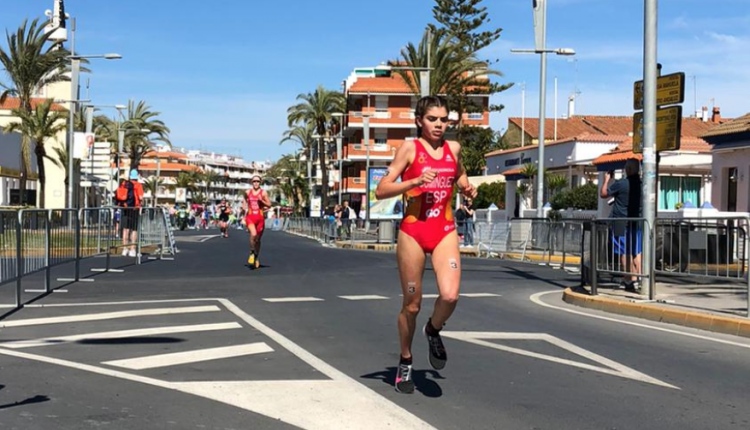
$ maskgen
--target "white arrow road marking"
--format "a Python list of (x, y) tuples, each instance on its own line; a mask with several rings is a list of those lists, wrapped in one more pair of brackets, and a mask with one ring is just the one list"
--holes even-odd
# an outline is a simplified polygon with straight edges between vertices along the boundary
[(15, 349), (55, 345), (86, 340), (117, 339), (135, 337), (182, 333), (235, 329), (242, 328), (241, 324), (234, 322), (228, 323), (204, 324), (196, 325), (174, 326), (154, 328), (124, 330), (73, 335), (7, 342), (0, 343), (0, 347), (10, 348)]
[[(444, 337), (451, 338), (499, 350), (588, 370), (665, 387), (679, 390), (680, 388), (646, 375), (633, 369), (577, 346), (551, 335), (543, 333), (515, 333), (493, 332), (444, 332), (440, 333)], [(606, 368), (521, 349), (489, 342), (486, 340), (528, 340), (545, 341), (558, 347), (607, 367)]]
[(281, 298), (263, 298), (264, 301), (274, 303), (279, 303), (300, 302), (305, 302), (324, 301), (324, 299), (312, 297), (285, 297)]
[(163, 315), (192, 313), (220, 311), (220, 308), (216, 306), (193, 306), (195, 307), (146, 309), (138, 310), (112, 312), (104, 313), (88, 314), (59, 317), (37, 318), (31, 319), (10, 321), (0, 324), (0, 328), (5, 328), (26, 326), (52, 324), (57, 324), (75, 322), (93, 321), (144, 316)]
[(225, 347), (212, 348), (197, 350), (163, 354), (103, 362), (102, 364), (134, 370), (140, 370), (158, 368), (205, 361), (213, 360), (265, 353), (274, 352), (272, 348), (263, 342)]
[(355, 301), (360, 300), (386, 300), (389, 298), (388, 297), (377, 295), (349, 295), (345, 296), (337, 296), (340, 298), (347, 300)]
[[(218, 301), (239, 318), (330, 379), (326, 380), (288, 381), (227, 381), (205, 382), (170, 382), (117, 370), (59, 359), (0, 347), (0, 354), (78, 369), (200, 396), (264, 415), (307, 430), (328, 430), (334, 428), (343, 428), (355, 430), (380, 430), (386, 428), (402, 430), (436, 430), (431, 425), (381, 396), (364, 385), (328, 364), (285, 337), (244, 312), (227, 299), (211, 299)], [(203, 301), (208, 299), (182, 299), (174, 302)]]

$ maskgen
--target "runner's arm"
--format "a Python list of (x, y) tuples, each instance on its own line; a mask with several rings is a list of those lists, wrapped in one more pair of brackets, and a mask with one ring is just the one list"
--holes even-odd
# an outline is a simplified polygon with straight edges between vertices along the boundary
[[(425, 172), (420, 177), (412, 179), (408, 181), (396, 182), (397, 180), (414, 160), (415, 154), (415, 146), (413, 142), (407, 141), (398, 149), (394, 157), (394, 161), (390, 165), (385, 176), (381, 180), (376, 190), (376, 199), (384, 199), (394, 197), (402, 194), (412, 189), (431, 181), (435, 176), (435, 172), (431, 171)], [(432, 176), (429, 180), (425, 176)]]

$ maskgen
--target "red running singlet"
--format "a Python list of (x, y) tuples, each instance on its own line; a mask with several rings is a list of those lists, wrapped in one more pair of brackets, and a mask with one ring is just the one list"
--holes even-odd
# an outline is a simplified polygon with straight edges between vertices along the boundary
[(420, 177), (425, 170), (430, 169), (437, 172), (437, 176), (431, 183), (422, 185), (407, 192), (408, 204), (400, 227), (401, 231), (415, 239), (426, 253), (432, 253), (443, 238), (456, 229), (450, 202), (458, 168), (455, 156), (451, 151), (448, 142), (444, 141), (442, 145), (444, 155), (439, 159), (435, 159), (429, 154), (421, 141), (416, 138), (415, 143), (416, 152), (414, 162), (402, 173), (402, 180), (406, 181)]
[(255, 225), (257, 234), (262, 234), (264, 227), (264, 220), (265, 220), (261, 206), (261, 198), (264, 192), (262, 189), (256, 194), (252, 189), (247, 191), (246, 196), (248, 204), (248, 211), (245, 218), (247, 226), (251, 224)]

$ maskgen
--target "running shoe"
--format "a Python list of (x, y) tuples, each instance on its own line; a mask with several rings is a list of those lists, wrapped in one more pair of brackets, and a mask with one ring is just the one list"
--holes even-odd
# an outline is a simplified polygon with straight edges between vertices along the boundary
[[(440, 370), (445, 367), (447, 359), (447, 354), (440, 335), (439, 333), (432, 335), (428, 334), (427, 329), (427, 325), (423, 326), (423, 332), (428, 341), (429, 357), (429, 364), (436, 370)], [(431, 324), (429, 320), (427, 324)]]
[(251, 265), (249, 266), (254, 267), (256, 260), (254, 252), (251, 252), (249, 257), (248, 260), (248, 265)]
[(395, 390), (400, 393), (411, 394), (413, 393), (415, 388), (414, 383), (412, 379), (412, 365), (399, 363), (397, 369), (397, 373), (395, 381)]
[(259, 257), (258, 259), (257, 257), (255, 258), (254, 267), (255, 269), (259, 269), (260, 267)]

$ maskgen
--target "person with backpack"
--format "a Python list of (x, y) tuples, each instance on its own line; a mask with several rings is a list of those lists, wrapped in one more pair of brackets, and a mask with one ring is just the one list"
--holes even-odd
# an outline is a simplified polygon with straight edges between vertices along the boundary
[(138, 229), (141, 203), (144, 193), (142, 185), (138, 181), (138, 170), (132, 169), (129, 176), (129, 180), (122, 183), (116, 193), (117, 204), (121, 208), (121, 221), (123, 246), (122, 255), (133, 257), (137, 256), (136, 246), (137, 234)]

